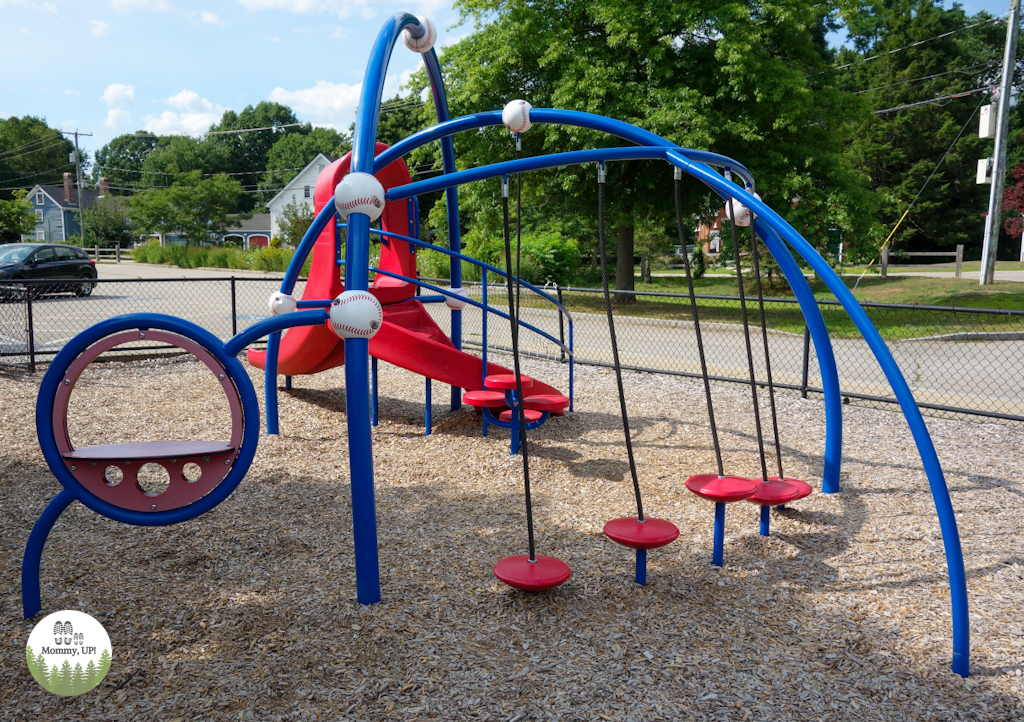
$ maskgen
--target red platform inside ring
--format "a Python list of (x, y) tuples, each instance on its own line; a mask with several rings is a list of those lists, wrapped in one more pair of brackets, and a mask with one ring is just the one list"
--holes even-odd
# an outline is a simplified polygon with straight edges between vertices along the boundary
[(798, 487), (785, 480), (780, 480), (776, 478), (769, 478), (768, 480), (758, 481), (758, 488), (755, 494), (747, 498), (747, 502), (763, 506), (772, 506), (781, 505), (798, 498), (801, 491)]
[[(530, 409), (524, 409), (523, 414), (526, 422), (531, 423), (539, 420), (543, 416), (542, 412)], [(518, 414), (513, 418), (513, 410), (507, 410), (501, 412), (499, 416), (499, 420), (505, 422), (518, 421)]]
[[(782, 480), (796, 487), (800, 493), (794, 500), (798, 500), (809, 496), (813, 491), (811, 485), (803, 481), (789, 477), (783, 477)], [(769, 477), (769, 481), (778, 481), (780, 477)]]
[[(487, 389), (492, 389), (515, 390), (517, 387), (515, 374), (496, 374), (494, 375), (488, 375), (484, 380), (484, 384)], [(533, 385), (533, 378), (523, 375), (521, 377), (522, 388), (525, 390)]]
[(504, 558), (494, 566), (494, 573), (497, 578), (510, 586), (525, 591), (541, 591), (554, 588), (568, 580), (571, 576), (571, 571), (568, 565), (557, 558), (537, 554), (534, 562), (530, 562), (528, 555), (518, 555)]
[(702, 497), (718, 503), (730, 503), (745, 499), (755, 494), (758, 489), (758, 482), (750, 479), (732, 476), (719, 476), (715, 474), (705, 474), (691, 477), (685, 482), (685, 486), (692, 492)]
[(649, 517), (641, 524), (635, 516), (611, 520), (604, 526), (604, 533), (612, 540), (629, 548), (646, 550), (658, 548), (667, 545), (679, 537), (679, 529), (669, 521)]
[(475, 407), (500, 408), (506, 407), (506, 401), (504, 393), (499, 391), (477, 390), (466, 392), (463, 396), (463, 401), (467, 404)]

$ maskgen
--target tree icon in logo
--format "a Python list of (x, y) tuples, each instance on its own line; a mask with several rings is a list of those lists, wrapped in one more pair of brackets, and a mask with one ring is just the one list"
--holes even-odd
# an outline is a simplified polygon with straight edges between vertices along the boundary
[(58, 695), (69, 696), (79, 695), (89, 691), (102, 682), (112, 664), (110, 638), (101, 624), (90, 615), (73, 610), (66, 610), (47, 616), (33, 629), (26, 646), (26, 661), (33, 678), (45, 689)]

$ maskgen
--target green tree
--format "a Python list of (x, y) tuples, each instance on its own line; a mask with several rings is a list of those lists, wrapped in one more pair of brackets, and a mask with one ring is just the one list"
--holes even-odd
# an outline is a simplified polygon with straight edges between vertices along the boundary
[(92, 179), (94, 184), (98, 183), (100, 177), (106, 177), (115, 194), (124, 193), (121, 189), (138, 187), (141, 183), (144, 163), (149, 153), (157, 147), (159, 139), (141, 129), (134, 134), (127, 134), (116, 137), (97, 151), (94, 160)]
[(229, 149), (222, 145), (188, 136), (172, 136), (159, 138), (156, 147), (147, 153), (142, 165), (143, 172), (139, 187), (143, 188), (167, 186), (181, 175), (194, 172), (206, 175), (230, 172), (232, 168)]
[(56, 693), (63, 696), (69, 696), (75, 694), (74, 689), (74, 674), (69, 660), (65, 659), (59, 673), (59, 681), (56, 689)]
[[(862, 178), (843, 161), (840, 127), (859, 106), (822, 74), (830, 58), (825, 42), (830, 8), (810, 0), (757, 4), (703, 0), (687, 3), (651, 3), (638, 0), (458, 0), (465, 21), (473, 21), (476, 32), (446, 50), (443, 59), (454, 115), (501, 108), (510, 98), (523, 97), (537, 107), (559, 107), (602, 114), (654, 132), (680, 145), (722, 152), (746, 164), (758, 179), (760, 194), (785, 215), (789, 210), (791, 188), (805, 183), (842, 192), (842, 201), (865, 233), (872, 220)], [(673, 215), (671, 171), (663, 163), (640, 161), (611, 164), (607, 184), (609, 235), (616, 239), (616, 289), (632, 290), (634, 245), (638, 223), (671, 228)], [(595, 245), (596, 183), (594, 168), (577, 167), (530, 174), (524, 188), (524, 224), (554, 223), (587, 250)], [(570, 127), (536, 126), (522, 137), (526, 155), (623, 144), (620, 140)], [(468, 166), (508, 159), (515, 153), (507, 132), (501, 129), (459, 137), (459, 161)], [(496, 183), (462, 189), (471, 239), (482, 219), (488, 236), (495, 236), (498, 198)], [(720, 204), (701, 184), (687, 183), (683, 207), (694, 215)], [(444, 209), (436, 207), (430, 221), (437, 229)], [(426, 86), (422, 72), (412, 90)]]
[[(839, 51), (835, 75), (841, 87), (857, 94), (871, 113), (853, 115), (844, 130), (849, 140), (845, 153), (848, 162), (864, 173), (879, 204), (876, 217), (884, 229), (879, 244), (911, 205), (947, 149), (953, 147), (894, 236), (892, 246), (906, 250), (952, 250), (958, 243), (976, 251), (980, 243), (989, 188), (975, 184), (976, 160), (991, 155), (992, 141), (977, 138), (977, 107), (988, 99), (980, 94), (892, 111), (898, 108), (994, 84), (999, 68), (1006, 25), (989, 22), (967, 30), (968, 25), (991, 18), (985, 13), (969, 17), (958, 3), (947, 9), (940, 0), (874, 0), (858, 5), (856, 11), (844, 16), (853, 47)], [(831, 207), (818, 189), (817, 209)], [(877, 245), (868, 256), (877, 255)]]
[(80, 662), (77, 662), (72, 672), (72, 684), (73, 694), (80, 694), (88, 690), (86, 676), (84, 671)]
[(104, 678), (109, 670), (111, 663), (111, 659), (110, 650), (104, 649), (100, 656), (97, 675), (97, 683)]
[(10, 198), (10, 189), (37, 184), (61, 184), (63, 172), (73, 168), (68, 159), (74, 147), (58, 130), (48, 126), (44, 119), (28, 116), (22, 118), (12, 117), (0, 120), (0, 190), (0, 198)]
[(27, 190), (14, 190), (12, 200), (0, 200), (0, 242), (8, 242), (18, 240), (22, 234), (31, 233), (37, 224), (37, 219), (32, 205), (26, 198)]
[(237, 206), (242, 190), (239, 182), (224, 175), (203, 179), (198, 171), (180, 175), (170, 188), (150, 190), (136, 195), (132, 198), (130, 212), (134, 227), (139, 231), (172, 234), (185, 238), (190, 245), (208, 242), (212, 233), (222, 233), (232, 220), (229, 216)]
[(60, 688), (61, 676), (61, 671), (58, 665), (54, 664), (50, 669), (49, 673), (48, 682), (45, 686), (47, 690), (53, 693), (58, 693), (58, 689)]
[(89, 247), (95, 246), (108, 247), (129, 247), (140, 239), (140, 235), (135, 233), (129, 215), (130, 203), (128, 199), (111, 196), (107, 196), (100, 199), (84, 212), (86, 220), (86, 238), (83, 245)]
[(286, 245), (294, 248), (298, 246), (315, 217), (312, 205), (293, 200), (283, 209), (279, 225), (280, 230), (278, 236), (279, 240)]
[(98, 677), (98, 669), (94, 661), (90, 659), (85, 669), (86, 691), (93, 688), (98, 684), (100, 680)]
[[(272, 148), (281, 138), (280, 132), (309, 134), (311, 127), (278, 129), (278, 126), (297, 124), (298, 119), (289, 107), (273, 102), (263, 101), (254, 106), (248, 106), (239, 113), (229, 110), (224, 113), (219, 123), (212, 126), (209, 131), (219, 133), (208, 137), (211, 144), (225, 151), (234, 172), (257, 172), (266, 168), (268, 156)], [(221, 133), (227, 131), (267, 127), (267, 129), (240, 133)]]
[(280, 137), (270, 150), (267, 156), (265, 170), (259, 183), (260, 192), (256, 202), (264, 204), (276, 195), (282, 187), (291, 181), (320, 152), (331, 158), (341, 157), (351, 149), (350, 139), (330, 128), (316, 128), (308, 133), (289, 132)]

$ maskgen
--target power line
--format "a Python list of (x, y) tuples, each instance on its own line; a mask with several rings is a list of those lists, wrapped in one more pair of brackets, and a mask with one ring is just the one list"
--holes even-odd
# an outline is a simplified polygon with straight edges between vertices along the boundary
[[(41, 175), (61, 171), (65, 168), (73, 164), (69, 162), (57, 167), (42, 171), (27, 174), (13, 178), (7, 179), (3, 182), (9, 182), (38, 175)], [(3, 188), (2, 190), (10, 190), (7, 188)]]
[(63, 138), (61, 141), (54, 143), (50, 145), (25, 151), (24, 152), (2, 158), (0, 158), (0, 161), (4, 162), (35, 153), (46, 151), (59, 146), (64, 146)]
[[(256, 175), (270, 173), (279, 173), (304, 170), (305, 166), (302, 167), (282, 169), (264, 170), (240, 172), (221, 172), (203, 173), (201, 177), (210, 177), (220, 175), (234, 176), (249, 175)], [(173, 176), (180, 175), (186, 171), (178, 173), (150, 170), (146, 170), (119, 168), (104, 165), (94, 164), (93, 168), (101, 168), (114, 171), (138, 173), (142, 174), (146, 173)]]
[(935, 40), (945, 38), (988, 23), (1005, 22), (1005, 16), (992, 18), (977, 22), (952, 31), (909, 44), (898, 48), (871, 56), (857, 59), (849, 63), (837, 66), (832, 66), (827, 70), (840, 70), (848, 68), (861, 63), (868, 62), (896, 54), (911, 48), (917, 47)]
[(0, 159), (3, 159), (14, 152), (28, 147), (55, 139), (62, 136), (59, 132), (55, 131), (50, 134), (42, 136), (20, 146), (0, 152)]
[(989, 86), (984, 87), (958, 93), (952, 94), (914, 103), (899, 106), (877, 111), (873, 111), (875, 115), (881, 115), (889, 113), (937, 103), (947, 100), (962, 98), (980, 92), (990, 92), (994, 89)]
[(863, 90), (857, 91), (853, 94), (862, 94), (878, 90), (890, 88), (915, 82), (929, 80), (947, 75), (956, 73), (961, 74), (966, 74), (978, 68), (989, 68), (994, 67), (995, 63), (979, 63), (972, 66), (943, 72), (911, 79)]
[[(244, 133), (271, 130), (275, 131), (295, 127), (309, 126), (311, 123), (293, 123), (272, 126), (214, 131), (208, 131), (197, 135), (204, 135), (208, 136), (215, 135), (240, 134)], [(140, 133), (124, 134), (128, 137), (148, 137), (152, 138), (175, 137), (194, 137), (187, 133), (173, 134), (174, 133), (162, 135), (148, 132)]]

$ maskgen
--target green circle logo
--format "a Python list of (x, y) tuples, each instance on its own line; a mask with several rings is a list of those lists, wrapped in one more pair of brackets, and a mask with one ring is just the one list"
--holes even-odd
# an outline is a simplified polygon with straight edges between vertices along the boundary
[(34, 627), (26, 646), (26, 656), (28, 667), (34, 679), (47, 691), (63, 696), (75, 696), (90, 691), (104, 679), (111, 665), (111, 644), (105, 628), (92, 616), (76, 610), (64, 610), (47, 616)]

